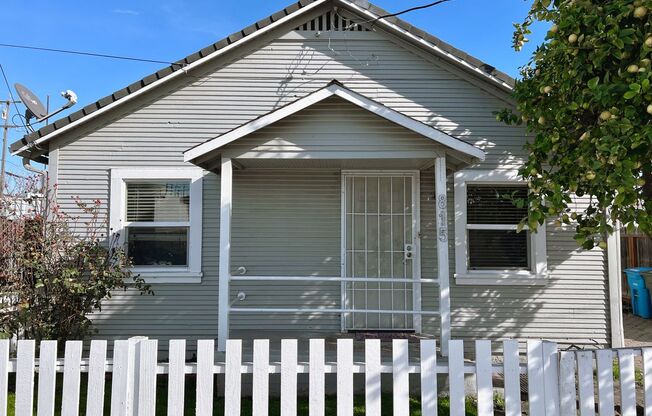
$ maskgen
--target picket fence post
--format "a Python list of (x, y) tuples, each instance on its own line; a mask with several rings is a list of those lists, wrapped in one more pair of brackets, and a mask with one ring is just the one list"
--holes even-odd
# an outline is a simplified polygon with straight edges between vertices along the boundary
[[(449, 380), (450, 415), (465, 415), (465, 376), (473, 372), (476, 378), (478, 416), (494, 414), (494, 374), (504, 374), (505, 414), (511, 416), (521, 415), (520, 379), (524, 370), (528, 377), (528, 415), (614, 416), (615, 410), (613, 358), (617, 358), (620, 372), (620, 399), (621, 415), (637, 414), (637, 399), (643, 399), (645, 415), (652, 416), (652, 348), (559, 351), (557, 343), (535, 340), (527, 342), (526, 362), (521, 365), (517, 340), (503, 340), (503, 365), (493, 364), (492, 341), (475, 340), (475, 363), (464, 363), (464, 341), (450, 340), (448, 362), (437, 362), (436, 341), (420, 340), (419, 363), (411, 362), (410, 343), (405, 339), (391, 340), (391, 362), (382, 362), (382, 342), (376, 338), (364, 341), (364, 362), (354, 362), (354, 340), (337, 339), (337, 363), (325, 363), (325, 343), (323, 339), (310, 339), (309, 363), (300, 363), (297, 339), (280, 340), (281, 362), (270, 362), (270, 341), (264, 338), (253, 342), (253, 363), (243, 363), (243, 348), (241, 340), (227, 340), (225, 363), (215, 363), (215, 340), (198, 340), (196, 364), (186, 363), (186, 340), (170, 340), (168, 364), (157, 361), (158, 341), (144, 338), (114, 341), (112, 366), (107, 368), (107, 341), (92, 340), (87, 359), (82, 357), (84, 349), (81, 341), (66, 341), (63, 361), (57, 359), (57, 341), (41, 341), (37, 358), (34, 340), (19, 340), (15, 360), (11, 359), (8, 340), (0, 341), (0, 416), (6, 416), (8, 397), (8, 374), (16, 372), (15, 415), (53, 416), (60, 399), (62, 416), (79, 416), (81, 372), (89, 373), (85, 415), (103, 416), (106, 370), (111, 367), (112, 381), (109, 416), (154, 416), (156, 409), (157, 377), (165, 373), (168, 381), (168, 416), (183, 414), (185, 407), (185, 376), (196, 372), (196, 415), (212, 416), (214, 403), (214, 381), (216, 373), (224, 374), (224, 414), (239, 416), (242, 408), (242, 373), (253, 375), (252, 411), (254, 416), (267, 416), (269, 411), (270, 373), (280, 373), (280, 407), (282, 416), (296, 416), (297, 410), (298, 376), (308, 372), (309, 392), (309, 409), (311, 416), (325, 416), (325, 375), (335, 373), (337, 384), (337, 415), (348, 416), (353, 414), (354, 375), (363, 373), (366, 414), (378, 414), (382, 410), (381, 375), (392, 373), (393, 415), (406, 416), (410, 413), (410, 373), (418, 373), (421, 380), (421, 408), (423, 416), (437, 416), (438, 389), (437, 374), (448, 374)], [(637, 387), (635, 359), (642, 355), (642, 393)], [(57, 385), (57, 372), (63, 373), (62, 386)], [(39, 376), (36, 398), (34, 392), (36, 372)], [(63, 397), (55, 397), (58, 386)]]

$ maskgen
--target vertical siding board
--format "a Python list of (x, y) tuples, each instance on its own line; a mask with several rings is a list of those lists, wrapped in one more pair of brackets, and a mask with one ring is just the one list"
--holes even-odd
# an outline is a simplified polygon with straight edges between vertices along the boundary
[(168, 386), (168, 392), (167, 415), (172, 416), (183, 414), (184, 409), (185, 373), (186, 340), (171, 340), (169, 344), (169, 363)]
[(421, 382), (421, 410), (423, 416), (437, 416), (437, 403), (438, 399), (437, 382), (437, 363), (436, 340), (421, 340), (420, 344)]
[(324, 416), (325, 412), (325, 344), (324, 339), (311, 339), (309, 346), (309, 414), (312, 416)]
[(9, 354), (10, 340), (4, 339), (0, 341), (0, 416), (7, 416), (8, 398), (8, 386), (9, 364)]
[(196, 416), (211, 416), (213, 413), (213, 402), (214, 374), (213, 370), (214, 364), (214, 350), (215, 345), (214, 340), (199, 340), (197, 344), (197, 378), (196, 401)]
[(107, 344), (107, 340), (92, 340), (89, 353), (89, 367), (87, 392), (86, 411), (86, 416), (102, 416), (104, 408), (105, 384)]
[(17, 344), (17, 360), (16, 383), (15, 415), (31, 415), (33, 410), (34, 378), (35, 352), (35, 341), (31, 340), (19, 340)]
[(55, 394), (56, 372), (57, 346), (57, 341), (42, 341), (40, 344), (38, 372), (39, 372), (38, 381), (37, 415), (40, 416), (53, 416), (55, 409)]
[(241, 386), (242, 340), (227, 340), (226, 348), (225, 379), (225, 385), (224, 414), (227, 415), (239, 416), (241, 411)]
[(518, 346), (518, 341), (512, 340), (507, 340), (503, 342), (503, 356), (505, 392), (505, 410), (506, 416), (517, 416), (521, 414), (521, 400), (520, 377), (520, 366)]

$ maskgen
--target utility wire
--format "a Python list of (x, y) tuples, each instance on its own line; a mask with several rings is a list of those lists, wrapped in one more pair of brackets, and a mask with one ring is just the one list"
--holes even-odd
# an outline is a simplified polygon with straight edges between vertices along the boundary
[[(15, 99), (4, 69), (1, 63), (0, 64), (0, 70), (2, 73), (3, 79), (9, 93), (11, 101), (12, 101), (15, 109), (18, 114), (20, 114), (20, 110), (17, 106), (17, 100), (15, 100)], [(25, 129), (26, 133), (30, 134), (30, 131), (21, 116), (20, 119), (23, 126)]]
[(439, 0), (431, 3), (406, 9), (401, 11), (380, 16), (379, 16), (371, 21), (376, 21), (380, 19), (391, 17), (399, 16), (413, 11), (425, 9), (447, 2), (452, 0)]
[(25, 45), (10, 44), (0, 43), (0, 47), (34, 50), (70, 54), (106, 58), (124, 60), (142, 62), (163, 64), (182, 67), (186, 64), (181, 63), (158, 60), (140, 58), (116, 55), (103, 54), (90, 52), (59, 49), (40, 47)]

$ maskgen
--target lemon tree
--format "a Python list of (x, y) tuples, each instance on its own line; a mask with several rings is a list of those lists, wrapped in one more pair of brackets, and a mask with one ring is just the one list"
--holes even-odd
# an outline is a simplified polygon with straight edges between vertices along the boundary
[[(524, 22), (515, 25), (514, 46), (518, 51), (525, 44), (533, 23), (542, 22), (551, 25), (544, 42), (535, 50), (529, 63), (521, 69), (521, 77), (516, 83), (513, 94), (517, 104), (515, 109), (504, 109), (497, 118), (510, 124), (524, 124), (530, 135), (527, 146), (529, 157), (520, 172), (528, 182), (529, 192), (528, 201), (516, 201), (521, 204), (528, 203), (531, 208), (523, 224), (535, 229), (549, 217), (576, 227), (576, 240), (583, 247), (605, 246), (605, 237), (614, 230), (614, 224), (619, 222), (625, 227), (652, 234), (652, 70), (652, 0), (536, 0)], [(587, 204), (574, 204), (573, 195), (586, 198)]]

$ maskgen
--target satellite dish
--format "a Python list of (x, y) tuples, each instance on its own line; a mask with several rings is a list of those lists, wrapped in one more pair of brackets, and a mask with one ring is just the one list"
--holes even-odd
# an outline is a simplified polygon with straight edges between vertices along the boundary
[(38, 97), (30, 90), (22, 84), (17, 83), (14, 85), (16, 91), (22, 102), (27, 108), (26, 117), (28, 120), (32, 117), (36, 117), (39, 120), (43, 118), (47, 115), (47, 111), (45, 107)]
[(67, 90), (60, 93), (67, 101), (67, 103), (57, 110), (50, 113), (48, 111), (38, 97), (38, 96), (22, 84), (16, 83), (14, 86), (16, 91), (22, 102), (27, 108), (25, 116), (28, 128), (31, 129), (30, 119), (35, 118), (37, 122), (41, 122), (71, 107), (77, 103), (77, 96), (73, 91)]

